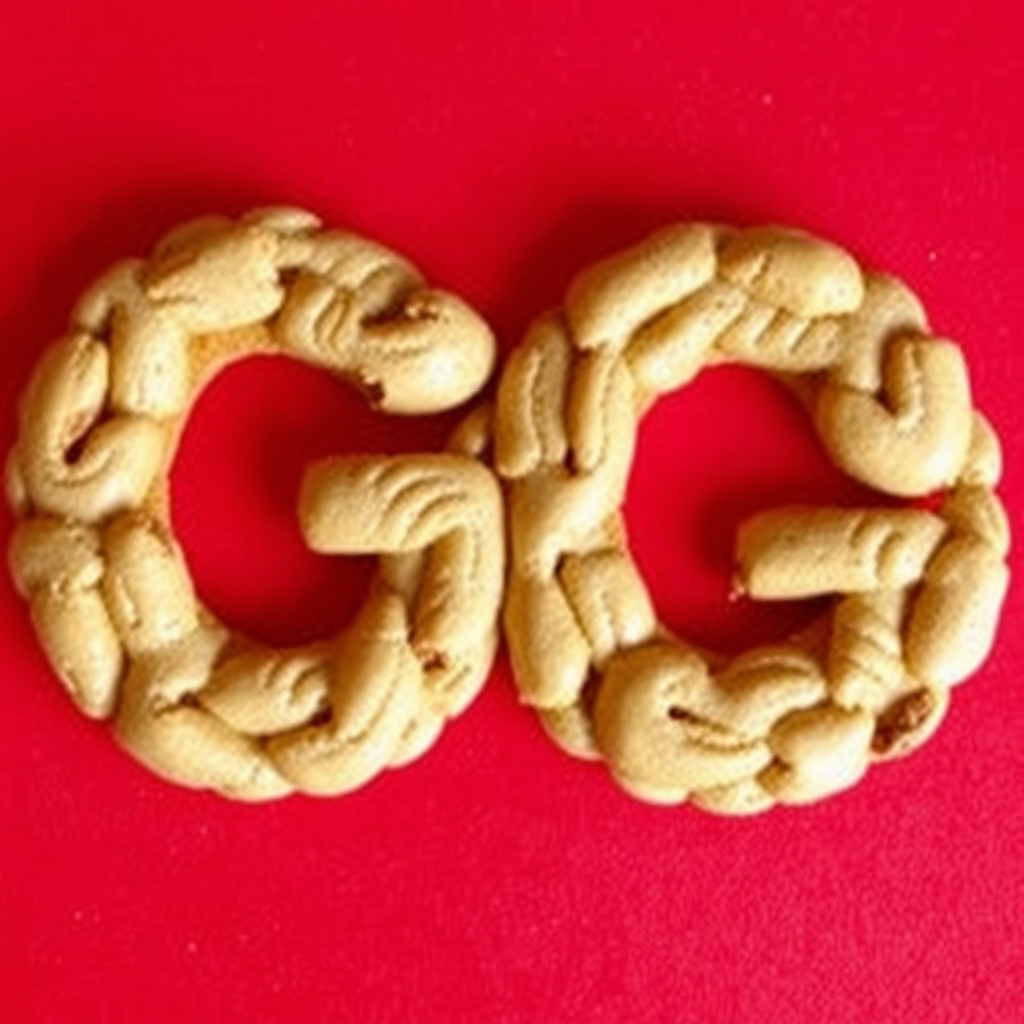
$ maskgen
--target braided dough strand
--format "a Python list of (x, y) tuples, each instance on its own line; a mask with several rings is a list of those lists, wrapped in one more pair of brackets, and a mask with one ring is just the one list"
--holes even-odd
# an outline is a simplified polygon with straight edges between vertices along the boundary
[(494, 367), (494, 341), (484, 322), (458, 298), (427, 286), (412, 266), (377, 243), (326, 228), (305, 211), (271, 208), (233, 220), (212, 216), (181, 226), (163, 238), (148, 260), (123, 261), (100, 278), (79, 301), (69, 333), (42, 358), (25, 396), (19, 436), (8, 463), (8, 492), (19, 519), (10, 550), (11, 567), (50, 660), (80, 710), (96, 719), (114, 718), (116, 737), (138, 758), (167, 779), (249, 801), (292, 793), (337, 794), (358, 787), (389, 766), (406, 763), (430, 747), (446, 719), (462, 711), (482, 685), (494, 654), (504, 566), (502, 503), (496, 482), (476, 459), (485, 445), (477, 417), (448, 453), (394, 458), (352, 456), (313, 466), (303, 482), (299, 513), (308, 542), (319, 551), (381, 553), (380, 570), (356, 622), (335, 640), (286, 650), (264, 648), (226, 630), (199, 602), (168, 513), (167, 475), (177, 442), (197, 393), (226, 363), (255, 352), (278, 352), (318, 365), (359, 387), (375, 405), (389, 412), (420, 415), (461, 405), (480, 390)]
[[(862, 270), (841, 248), (790, 229), (675, 225), (577, 275), (562, 308), (538, 319), (507, 363), (498, 391), (494, 460), (507, 489), (512, 559), (503, 621), (521, 698), (537, 709), (550, 736), (573, 756), (603, 760), (627, 792), (656, 803), (692, 802), (716, 813), (750, 814), (781, 803), (811, 802), (855, 784), (871, 763), (906, 754), (932, 735), (948, 705), (948, 688), (976, 671), (992, 645), (1007, 584), (1008, 524), (995, 489), (1002, 468), (998, 438), (972, 405), (965, 361), (957, 345), (931, 335), (920, 303), (898, 280)], [(728, 363), (760, 367), (797, 385), (825, 448), (842, 470), (886, 495), (907, 498), (943, 494), (933, 512), (918, 508), (784, 508), (765, 511), (741, 525), (737, 542), (737, 590), (759, 600), (833, 596), (832, 610), (812, 641), (809, 633), (729, 659), (680, 642), (658, 621), (643, 582), (629, 556), (620, 513), (639, 419), (655, 398), (692, 380), (703, 367)]]

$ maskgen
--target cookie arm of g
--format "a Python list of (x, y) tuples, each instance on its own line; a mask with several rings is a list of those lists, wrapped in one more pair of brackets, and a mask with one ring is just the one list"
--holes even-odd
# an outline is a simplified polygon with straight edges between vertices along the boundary
[(424, 662), (453, 662), (490, 629), (490, 609), (496, 607), (504, 582), (504, 552), (502, 546), (502, 497), (494, 477), (475, 460), (455, 453), (398, 456), (350, 456), (328, 459), (314, 465), (305, 475), (299, 501), (299, 514), (305, 538), (313, 550), (328, 553), (401, 553), (427, 550), (429, 575), (434, 585), (425, 587), (413, 613), (412, 645)]
[(940, 517), (920, 509), (879, 510), (813, 509), (793, 507), (773, 510), (755, 516), (741, 525), (737, 541), (737, 592), (760, 600), (798, 599), (840, 594), (907, 591), (908, 600), (903, 622), (908, 668), (925, 684), (948, 686), (967, 678), (991, 650), (1009, 573), (1000, 552), (977, 536), (964, 536)]

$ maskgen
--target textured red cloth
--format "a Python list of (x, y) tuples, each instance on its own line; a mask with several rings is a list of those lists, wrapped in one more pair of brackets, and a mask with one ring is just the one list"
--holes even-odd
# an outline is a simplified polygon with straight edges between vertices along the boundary
[[(908, 280), (928, 305), (936, 330), (962, 342), (978, 402), (1000, 430), (1009, 459), (1002, 494), (1014, 513), (1021, 507), (1024, 170), (1024, 4), (794, 2), (71, 3), (7, 0), (0, 9), (0, 312), (4, 451), (14, 437), (14, 398), (79, 291), (115, 257), (145, 252), (161, 231), (187, 216), (281, 200), (305, 205), (407, 252), (433, 280), (468, 297), (512, 346), (532, 316), (559, 299), (573, 270), (672, 219), (800, 223)], [(563, 757), (518, 703), (503, 660), (482, 697), (423, 760), (336, 802), (294, 799), (256, 809), (170, 787), (141, 770), (65, 699), (35, 642), (24, 607), (6, 578), (0, 585), (0, 1020), (5, 1024), (432, 1022), (794, 1024), (810, 1021), (1006, 1024), (1024, 1020), (1024, 706), (1021, 587), (1013, 588), (995, 654), (957, 694), (937, 738), (908, 760), (874, 769), (857, 789), (818, 806), (738, 822), (632, 802), (598, 768)], [(445, 426), (374, 418), (324, 374), (265, 360), (225, 374), (198, 405), (175, 470), (175, 518), (204, 597), (229, 621), (279, 643), (328, 633), (355, 607), (366, 568), (305, 553), (291, 511), (302, 463), (325, 452), (433, 444)], [(783, 500), (827, 501), (850, 492), (821, 455), (807, 425), (764, 376), (719, 370), (656, 408), (643, 427), (629, 505), (633, 544), (666, 620), (682, 632), (735, 649), (777, 635), (805, 612), (727, 604), (731, 533), (741, 513)]]

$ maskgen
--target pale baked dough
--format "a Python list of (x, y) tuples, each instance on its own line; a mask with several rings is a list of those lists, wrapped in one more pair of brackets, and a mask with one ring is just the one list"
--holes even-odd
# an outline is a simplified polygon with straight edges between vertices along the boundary
[[(690, 800), (707, 809), (734, 815), (816, 800), (856, 783), (872, 762), (906, 753), (932, 734), (947, 707), (949, 687), (973, 673), (990, 650), (1007, 586), (1008, 517), (994, 491), (1001, 472), (1000, 444), (988, 423), (972, 406), (965, 360), (955, 343), (932, 336), (919, 301), (895, 278), (866, 272), (842, 249), (797, 231), (682, 223), (583, 271), (572, 283), (562, 307), (539, 318), (504, 366), (495, 425), (496, 466), (507, 483), (511, 560), (503, 620), (521, 699), (536, 708), (553, 739), (574, 756), (603, 759), (619, 783), (637, 797), (662, 804)], [(761, 600), (835, 595), (826, 622), (787, 641), (727, 658), (672, 636), (660, 622), (627, 547), (621, 510), (639, 419), (655, 397), (686, 385), (704, 367), (729, 363), (759, 367), (783, 380), (806, 403), (821, 441), (840, 469), (886, 495), (908, 498), (939, 493), (934, 512), (922, 508), (790, 508), (767, 511), (741, 526), (737, 546), (737, 590)]]
[[(817, 799), (857, 782), (871, 762), (908, 752), (932, 734), (947, 707), (949, 687), (974, 672), (992, 644), (1007, 583), (1008, 523), (994, 489), (1002, 472), (999, 440), (971, 403), (964, 357), (954, 344), (932, 337), (917, 299), (895, 279), (862, 271), (843, 250), (795, 231), (680, 224), (580, 274), (561, 308), (538, 319), (503, 371), (494, 430), (496, 467), (506, 480), (512, 565), (505, 595), (505, 626), (518, 685), (557, 742), (576, 756), (604, 759), (623, 787), (642, 799), (738, 814)], [(353, 381), (387, 412), (428, 413), (464, 403), (484, 385), (494, 363), (493, 337), (479, 318), (455, 297), (429, 289), (407, 263), (367, 240), (327, 230), (301, 210), (267, 210), (232, 221), (215, 217), (183, 226), (161, 242), (151, 259), (117, 265), (82, 298), (68, 334), (43, 357), (24, 398), (19, 439), (8, 463), (8, 493), (18, 518), (10, 561), (50, 660), (84, 713), (115, 720), (115, 733), (134, 754), (166, 778), (243, 799), (265, 799), (291, 792), (342, 793), (422, 753), (482, 686), (493, 657), (504, 570), (502, 505), (496, 482), (479, 461), (489, 441), (488, 412), (480, 408), (463, 423), (447, 454), (329, 459), (308, 471), (298, 504), (304, 535), (317, 551), (381, 553), (379, 575), (354, 625), (336, 640), (289, 650), (265, 649), (227, 631), (198, 601), (167, 515), (167, 469), (198, 390), (227, 362), (257, 351), (288, 353)], [(660, 624), (628, 550), (620, 511), (639, 418), (656, 396), (684, 385), (706, 366), (731, 362), (761, 367), (784, 380), (806, 403), (826, 449), (844, 471), (885, 494), (909, 498), (940, 492), (935, 509), (777, 509), (756, 516), (739, 530), (737, 588), (759, 599), (836, 595), (827, 620), (785, 642), (726, 658), (674, 637)]]
[(74, 312), (69, 333), (44, 355), (24, 396), (19, 436), (8, 463), (8, 492), (18, 519), (10, 553), (13, 572), (50, 661), (80, 709), (94, 718), (113, 718), (118, 739), (152, 770), (176, 782), (251, 801), (292, 793), (337, 794), (356, 788), (387, 767), (406, 763), (428, 748), (448, 718), (466, 707), (487, 677), (496, 644), (504, 560), (502, 497), (493, 475), (475, 457), (483, 447), (479, 414), (468, 422), (449, 453), (337, 458), (312, 466), (304, 481), (298, 511), (306, 539), (318, 551), (381, 553), (379, 571), (355, 623), (337, 639), (287, 650), (261, 648), (219, 624), (198, 600), (168, 515), (167, 474), (179, 436), (199, 389), (228, 362), (260, 351), (291, 355), (353, 382), (386, 413), (425, 414), (458, 406), (472, 398), (492, 374), (495, 344), (488, 326), (459, 299), (426, 285), (412, 266), (381, 246), (351, 234), (324, 229), (311, 213), (270, 208), (233, 220), (213, 217), (185, 225), (164, 238), (149, 260), (119, 263), (90, 288)]

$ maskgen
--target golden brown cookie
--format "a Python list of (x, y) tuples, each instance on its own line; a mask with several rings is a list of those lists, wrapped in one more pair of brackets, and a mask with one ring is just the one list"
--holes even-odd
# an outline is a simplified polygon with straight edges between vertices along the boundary
[[(986, 420), (973, 408), (964, 357), (955, 343), (932, 336), (918, 300), (896, 279), (865, 271), (842, 249), (794, 230), (675, 225), (584, 271), (573, 281), (562, 307), (539, 318), (503, 370), (495, 426), (496, 465), (506, 482), (512, 559), (503, 619), (521, 699), (537, 709), (548, 732), (568, 753), (604, 760), (619, 783), (638, 798), (665, 804), (687, 800), (720, 813), (749, 814), (782, 803), (811, 802), (856, 783), (871, 763), (908, 752), (932, 734), (948, 703), (948, 689), (978, 668), (992, 644), (1007, 583), (1008, 518), (994, 490), (1001, 472), (1000, 444)], [(628, 552), (621, 511), (640, 416), (657, 396), (688, 384), (703, 367), (730, 363), (762, 368), (798, 390), (827, 451), (842, 470), (885, 495), (911, 498), (939, 492), (935, 512), (917, 508), (789, 508), (767, 511), (741, 526), (736, 588), (762, 600), (834, 595), (827, 621), (808, 633), (728, 659), (676, 638), (658, 621), (646, 588)]]
[(80, 709), (91, 717), (114, 720), (116, 736), (133, 754), (166, 779), (251, 801), (292, 793), (337, 794), (356, 788), (387, 767), (406, 763), (429, 747), (448, 718), (464, 709), (485, 680), (495, 650), (504, 561), (501, 495), (492, 474), (474, 458), (472, 422), (448, 453), (337, 458), (313, 466), (305, 477), (298, 511), (307, 541), (318, 551), (380, 553), (379, 571), (355, 623), (334, 641), (285, 650), (263, 648), (227, 630), (200, 604), (168, 515), (167, 474), (180, 434), (199, 389), (228, 362), (260, 351), (291, 355), (353, 382), (387, 413), (426, 414), (458, 406), (474, 396), (491, 375), (495, 346), (488, 326), (458, 298), (427, 286), (414, 268), (388, 250), (353, 234), (323, 229), (313, 215), (298, 210), (270, 208), (233, 220), (213, 217), (184, 225), (162, 239), (150, 259), (117, 264), (88, 290), (73, 315), (69, 332), (43, 356), (24, 397), (19, 436), (8, 463), (8, 494), (19, 520), (10, 550), (12, 569), (50, 661)]

